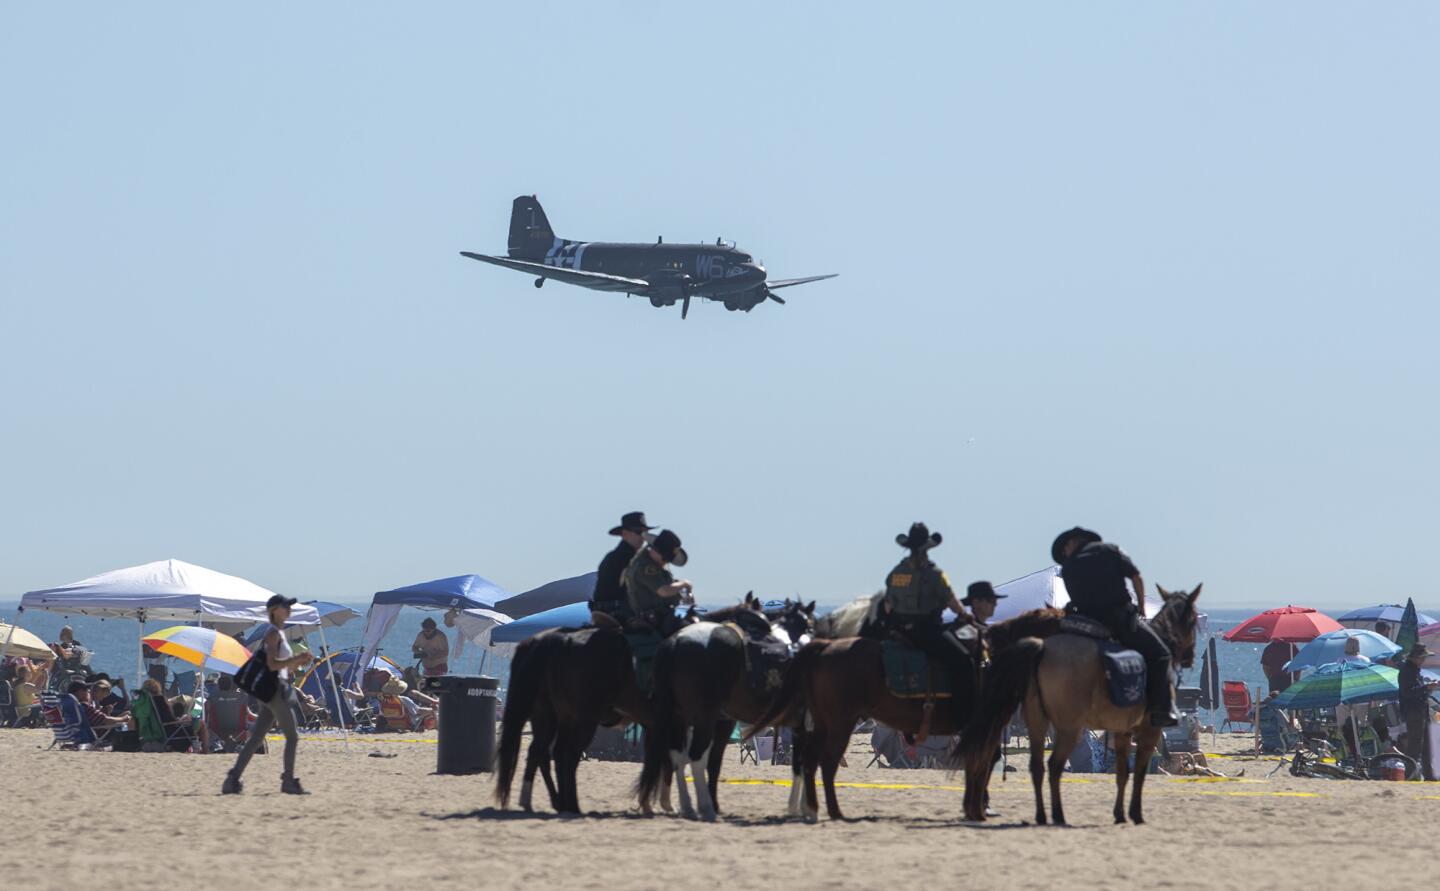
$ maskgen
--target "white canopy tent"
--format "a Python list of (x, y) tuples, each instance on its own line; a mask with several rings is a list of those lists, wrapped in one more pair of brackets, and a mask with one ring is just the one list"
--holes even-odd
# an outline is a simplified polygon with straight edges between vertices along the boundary
[[(1007, 620), (1030, 610), (1045, 608), (1062, 608), (1070, 601), (1057, 565), (1046, 568), (997, 586), (996, 593), (1004, 596), (999, 601), (992, 623)], [(1154, 616), (1163, 604), (1153, 589), (1146, 592), (1145, 610), (1146, 616)]]
[[(20, 610), (42, 610), (70, 615), (137, 620), (143, 639), (145, 624), (150, 621), (169, 624), (223, 622), (245, 624), (267, 621), (266, 602), (276, 593), (249, 581), (179, 560), (170, 559), (112, 571), (58, 587), (28, 592), (21, 597)], [(292, 609), (292, 621), (317, 625), (320, 617), (313, 607), (297, 603)], [(144, 678), (143, 647), (137, 647), (138, 678)]]

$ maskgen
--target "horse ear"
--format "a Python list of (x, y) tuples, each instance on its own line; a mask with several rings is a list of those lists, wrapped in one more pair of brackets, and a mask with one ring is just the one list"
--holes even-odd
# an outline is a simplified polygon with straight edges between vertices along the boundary
[(1198, 598), (1203, 587), (1203, 582), (1199, 584), (1188, 596), (1189, 601), (1193, 605)]
[(1157, 583), (1156, 588), (1162, 599), (1168, 599), (1172, 594)]
[(816, 607), (816, 601), (812, 600), (808, 605), (804, 607), (804, 612), (809, 613), (813, 613)]

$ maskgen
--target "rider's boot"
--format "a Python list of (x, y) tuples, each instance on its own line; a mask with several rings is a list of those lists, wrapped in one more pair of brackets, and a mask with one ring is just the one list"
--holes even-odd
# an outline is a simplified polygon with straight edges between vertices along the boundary
[(1170, 660), (1166, 658), (1151, 661), (1147, 665), (1147, 704), (1150, 715), (1150, 726), (1155, 727), (1173, 727), (1180, 722), (1174, 707), (1172, 686), (1170, 672)]

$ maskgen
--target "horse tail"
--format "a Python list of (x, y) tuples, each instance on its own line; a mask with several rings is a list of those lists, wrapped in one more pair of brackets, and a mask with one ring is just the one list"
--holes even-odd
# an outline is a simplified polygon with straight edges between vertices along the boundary
[(998, 652), (982, 685), (979, 700), (952, 756), (955, 766), (985, 767), (999, 741), (1002, 732), (1028, 693), (1044, 650), (1044, 643), (1040, 638), (1027, 637)]
[(522, 734), (540, 692), (544, 671), (546, 635), (526, 640), (518, 646), (511, 661), (510, 680), (505, 704), (500, 745), (496, 768), (496, 800), (502, 809), (508, 806), (511, 785), (517, 764)]
[(674, 685), (676, 640), (672, 637), (660, 645), (653, 666), (653, 691), (652, 703), (654, 718), (652, 724), (644, 730), (643, 761), (642, 772), (636, 786), (636, 793), (642, 808), (647, 808), (655, 799), (668, 762), (671, 740), (671, 731), (676, 719)]
[(804, 704), (804, 690), (805, 682), (829, 642), (820, 640), (810, 642), (801, 648), (785, 669), (781, 687), (770, 707), (745, 733), (744, 739), (748, 741), (768, 727), (787, 724), (793, 721)]

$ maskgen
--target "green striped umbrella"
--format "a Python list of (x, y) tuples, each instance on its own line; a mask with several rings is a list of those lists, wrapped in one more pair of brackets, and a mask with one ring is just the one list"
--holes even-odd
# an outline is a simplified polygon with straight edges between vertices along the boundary
[(1398, 670), (1389, 667), (1367, 663), (1349, 662), (1336, 662), (1320, 666), (1313, 672), (1290, 686), (1275, 699), (1274, 704), (1280, 708), (1305, 709), (1333, 707), (1341, 703), (1394, 699), (1398, 697)]

